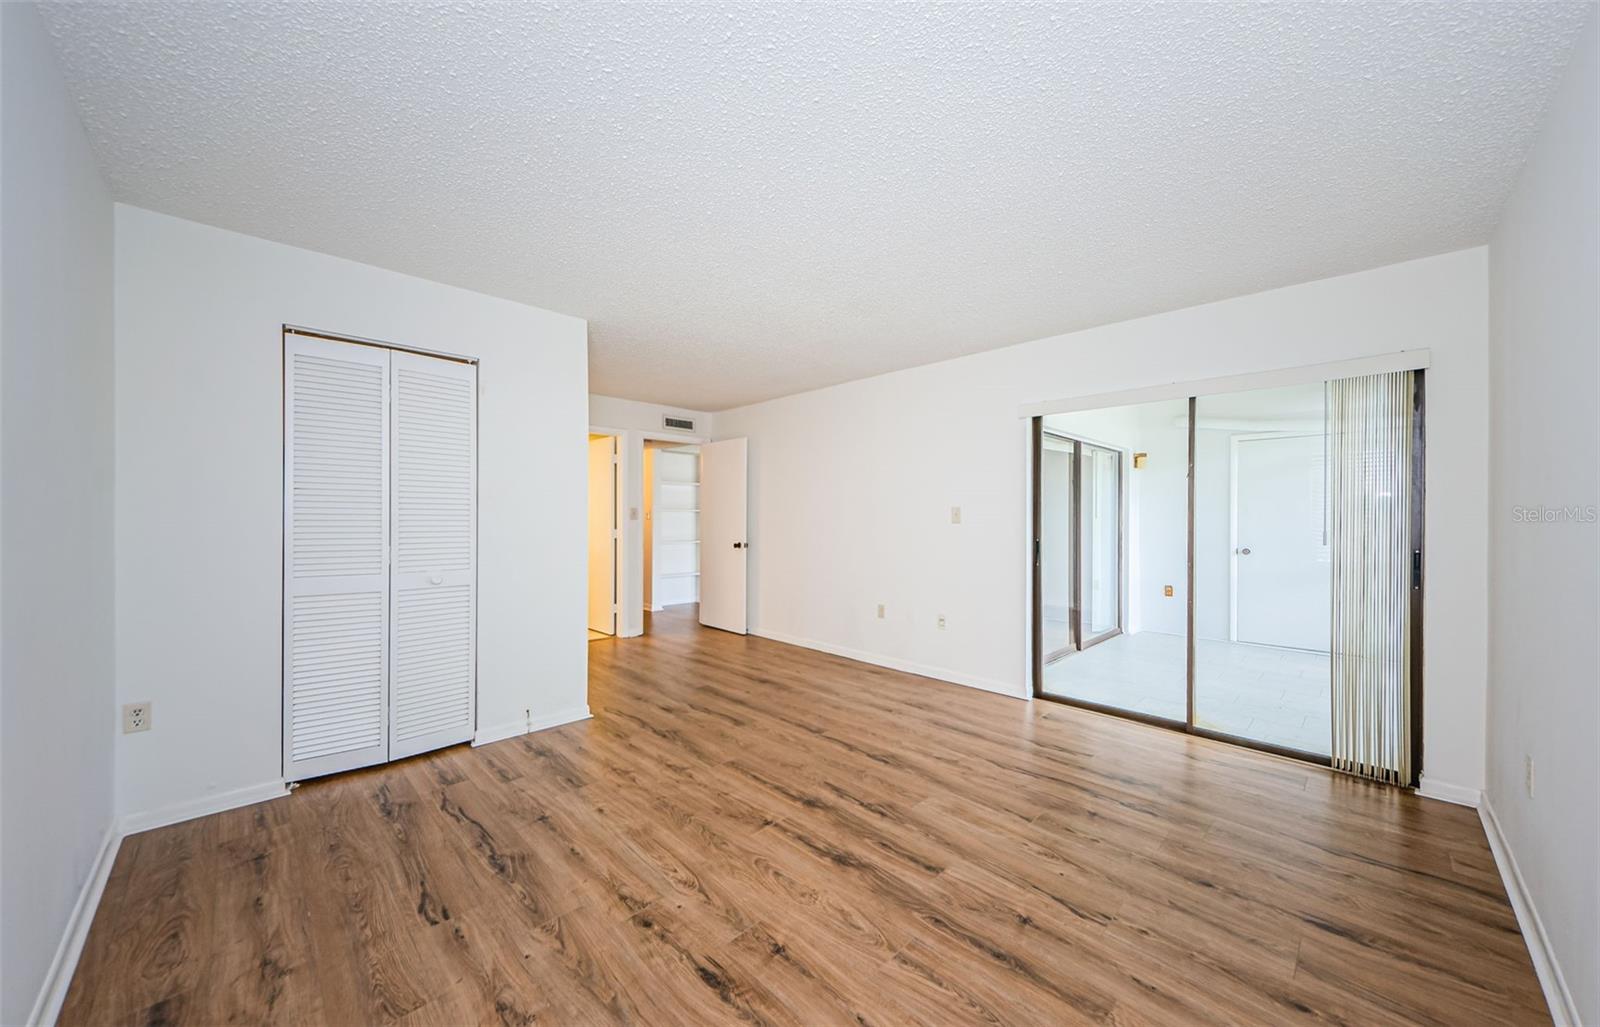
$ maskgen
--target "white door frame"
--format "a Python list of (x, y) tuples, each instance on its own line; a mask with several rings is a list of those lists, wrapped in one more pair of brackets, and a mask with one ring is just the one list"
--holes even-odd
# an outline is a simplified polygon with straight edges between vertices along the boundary
[(643, 450), (645, 441), (671, 442), (681, 445), (701, 445), (712, 441), (711, 436), (676, 432), (662, 429), (627, 429), (590, 424), (589, 433), (617, 436), (619, 443), (619, 488), (617, 492), (617, 511), (623, 545), (619, 547), (618, 570), (618, 604), (617, 639), (643, 635), (643, 530), (642, 511), (643, 481)]

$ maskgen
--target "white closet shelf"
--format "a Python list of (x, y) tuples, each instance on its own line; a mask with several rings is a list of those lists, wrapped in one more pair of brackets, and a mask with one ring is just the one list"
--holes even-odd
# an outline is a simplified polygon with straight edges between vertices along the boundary
[(699, 577), (699, 571), (687, 571), (683, 572), (662, 573), (657, 576), (664, 579), (669, 579), (693, 577)]
[(686, 544), (691, 545), (698, 545), (702, 541), (698, 539), (656, 539), (657, 545), (682, 545)]
[(657, 483), (660, 485), (683, 486), (696, 487), (702, 484), (698, 481), (678, 480), (666, 478), (658, 478)]

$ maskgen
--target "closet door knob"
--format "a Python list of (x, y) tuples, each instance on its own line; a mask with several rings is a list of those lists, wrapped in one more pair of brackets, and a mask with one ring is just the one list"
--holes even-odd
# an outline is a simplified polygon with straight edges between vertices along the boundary
[(442, 583), (442, 576), (437, 574), (431, 575), (430, 576), (429, 580), (431, 584), (438, 585)]

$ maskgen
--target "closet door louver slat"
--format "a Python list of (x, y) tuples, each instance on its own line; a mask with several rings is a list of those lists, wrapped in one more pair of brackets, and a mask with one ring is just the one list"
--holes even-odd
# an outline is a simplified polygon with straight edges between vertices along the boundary
[(291, 781), (378, 763), (388, 758), (388, 687), (389, 577), (386, 548), (389, 532), (388, 486), (389, 353), (380, 349), (286, 334), (284, 348), (285, 365), (284, 754), (284, 776)]
[(394, 548), (392, 576), (390, 759), (395, 759), (473, 738), (475, 725), (476, 367), (397, 351), (392, 356), (394, 475), (392, 506)]

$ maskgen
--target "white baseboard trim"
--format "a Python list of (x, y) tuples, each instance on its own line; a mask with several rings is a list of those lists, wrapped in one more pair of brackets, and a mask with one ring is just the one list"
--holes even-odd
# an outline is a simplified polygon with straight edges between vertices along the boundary
[(124, 814), (120, 824), (121, 832), (125, 836), (281, 797), (289, 793), (285, 782), (279, 779), (203, 796), (153, 810)]
[(1416, 790), (1419, 795), (1455, 804), (1476, 808), (1480, 805), (1482, 794), (1480, 790), (1430, 778), (1423, 774)]
[(123, 837), (114, 820), (107, 828), (97, 854), (63, 930), (63, 934), (52, 959), (27, 1021), (28, 1025), (52, 1025), (58, 1017)]
[(472, 743), (474, 747), (485, 745), (521, 735), (588, 719), (593, 715), (586, 703), (582, 706), (568, 708), (538, 717), (517, 719), (479, 728)]
[(1477, 807), (1491, 849), (1556, 1027), (1580, 1027), (1581, 1023), (1576, 1006), (1531, 896), (1527, 890), (1515, 858), (1501, 830), (1489, 799), (1485, 795)]
[(934, 666), (804, 638), (766, 629), (752, 628), (750, 634), (778, 642), (822, 652), (860, 662), (1004, 695), (1013, 698), (1025, 698), (1022, 688), (1014, 683), (969, 675)]

